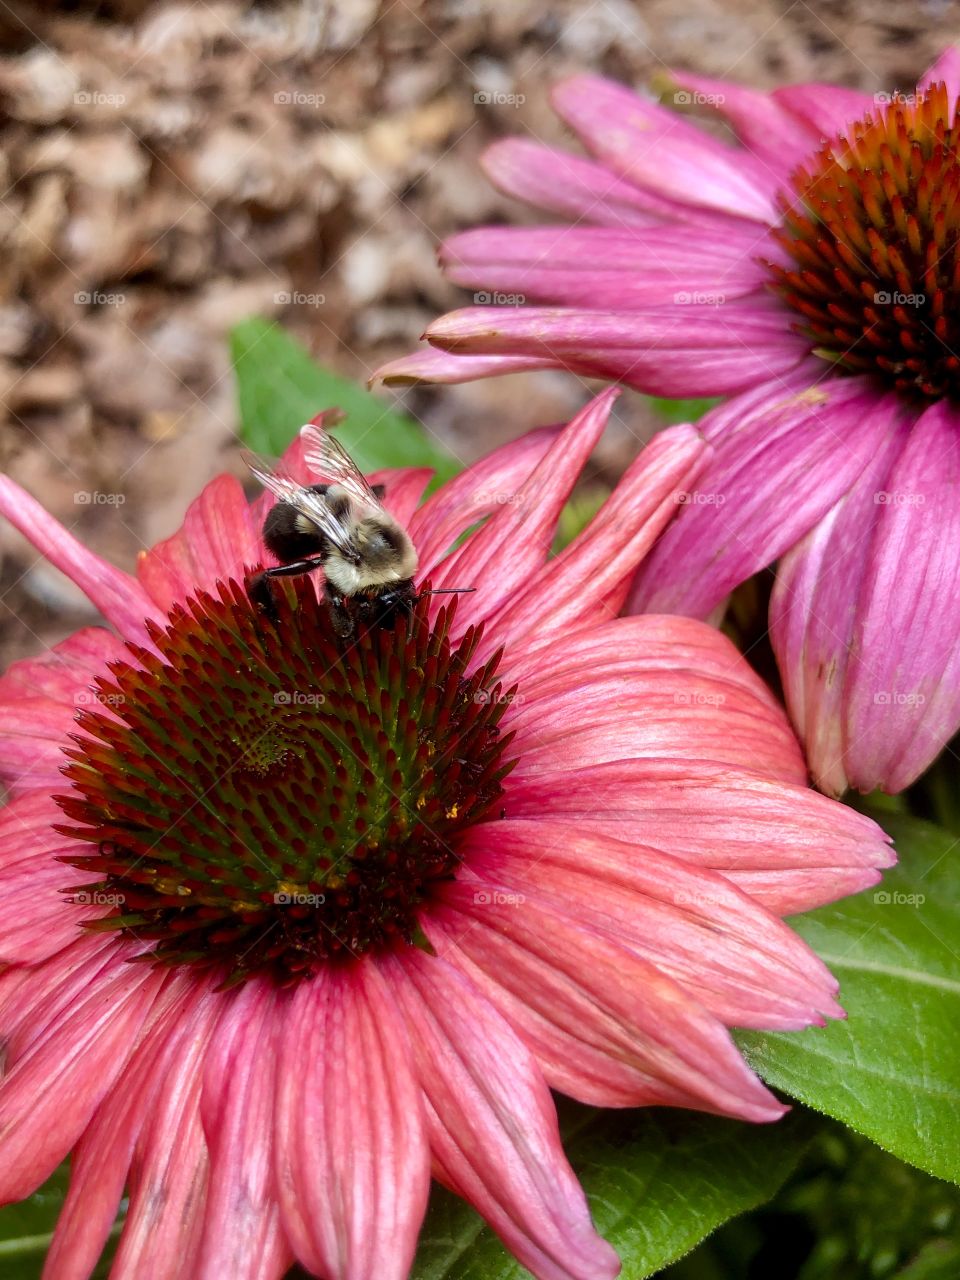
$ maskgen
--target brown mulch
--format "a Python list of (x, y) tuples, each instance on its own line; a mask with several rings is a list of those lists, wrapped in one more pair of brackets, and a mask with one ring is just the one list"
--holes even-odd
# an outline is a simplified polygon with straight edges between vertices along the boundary
[[(231, 326), (251, 313), (277, 318), (333, 369), (362, 379), (385, 360), (409, 350), (433, 315), (464, 300), (434, 268), (435, 246), (445, 234), (476, 222), (531, 217), (491, 190), (477, 167), (478, 154), (492, 138), (518, 130), (563, 140), (545, 97), (553, 79), (587, 67), (639, 85), (671, 64), (766, 87), (782, 80), (830, 79), (870, 90), (909, 85), (943, 45), (960, 36), (960, 3), (942, 0), (908, 6), (761, 0), (581, 0), (465, 0), (419, 4), (370, 0), (256, 5), (224, 3), (0, 4), (0, 102), (3, 112), (0, 164), (0, 383), (6, 408), (0, 463), (101, 554), (129, 566), (139, 548), (172, 531), (203, 481), (225, 466), (234, 467), (235, 406), (226, 343)], [(534, 424), (567, 418), (585, 399), (585, 387), (565, 375), (539, 374), (404, 394), (405, 405), (466, 459)], [(0, 533), (0, 661), (37, 650), (91, 617), (75, 591), (6, 527)], [(653, 422), (641, 397), (628, 396), (598, 458), (598, 470), (614, 476)], [(124, 501), (83, 501), (83, 494), (120, 495)]]

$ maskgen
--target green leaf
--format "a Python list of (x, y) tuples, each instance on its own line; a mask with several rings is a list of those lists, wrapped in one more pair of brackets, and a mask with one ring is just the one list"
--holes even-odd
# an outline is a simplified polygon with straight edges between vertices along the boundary
[(237, 382), (240, 416), (240, 433), (245, 443), (258, 452), (277, 455), (283, 452), (302, 424), (324, 409), (338, 407), (348, 416), (335, 433), (364, 472), (387, 467), (432, 467), (441, 481), (449, 478), (461, 469), (457, 461), (418, 424), (402, 415), (361, 386), (316, 364), (305, 349), (281, 328), (268, 320), (253, 318), (240, 323), (231, 333), (231, 349)]
[[(39, 1280), (56, 1221), (65, 1199), (69, 1177), (69, 1165), (65, 1163), (31, 1196), (21, 1202), (0, 1208), (0, 1276), (5, 1280)], [(110, 1261), (122, 1224), (122, 1217), (112, 1230), (110, 1240), (102, 1258), (90, 1279), (100, 1280), (108, 1274)]]
[[(589, 1197), (597, 1229), (616, 1248), (623, 1262), (622, 1280), (642, 1280), (689, 1251), (720, 1224), (771, 1197), (793, 1169), (814, 1131), (810, 1116), (796, 1111), (774, 1126), (757, 1126), (689, 1113), (652, 1109), (600, 1112), (562, 1102), (564, 1147)], [(518, 1280), (529, 1275), (506, 1251), (497, 1238), (470, 1207), (451, 1194), (435, 1188), (410, 1280)]]
[(754, 1067), (767, 1082), (852, 1127), (901, 1159), (940, 1177), (960, 1181), (960, 841), (937, 828), (904, 815), (889, 812), (875, 815), (895, 841), (901, 864), (886, 875), (882, 886), (791, 922), (838, 976), (848, 1020), (801, 1033), (779, 1034), (743, 1033), (737, 1037)]
[(677, 400), (659, 397), (649, 397), (652, 408), (667, 424), (694, 423), (722, 401), (718, 398), (697, 398)]

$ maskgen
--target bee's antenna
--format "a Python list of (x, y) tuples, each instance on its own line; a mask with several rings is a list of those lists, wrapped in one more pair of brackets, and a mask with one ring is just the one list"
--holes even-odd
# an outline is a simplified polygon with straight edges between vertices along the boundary
[(418, 592), (420, 597), (436, 594), (450, 594), (469, 593), (477, 591), (475, 587), (469, 588), (430, 589)]

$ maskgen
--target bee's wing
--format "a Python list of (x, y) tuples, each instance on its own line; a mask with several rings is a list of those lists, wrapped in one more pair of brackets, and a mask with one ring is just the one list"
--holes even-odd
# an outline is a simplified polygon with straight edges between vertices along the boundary
[(331, 435), (313, 423), (302, 426), (300, 434), (303, 444), (303, 456), (307, 465), (324, 481), (341, 486), (360, 507), (362, 512), (384, 511), (382, 504), (345, 448)]
[(344, 554), (350, 556), (354, 555), (349, 529), (332, 511), (322, 495), (314, 492), (285, 473), (281, 466), (244, 448), (241, 453), (247, 467), (264, 488), (278, 500), (291, 505), (313, 523), (332, 545)]

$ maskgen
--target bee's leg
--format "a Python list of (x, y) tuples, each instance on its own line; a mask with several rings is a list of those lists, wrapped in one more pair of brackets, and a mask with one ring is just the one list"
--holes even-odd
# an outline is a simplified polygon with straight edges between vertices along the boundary
[(314, 559), (303, 559), (286, 564), (270, 567), (251, 576), (246, 583), (247, 594), (256, 607), (262, 611), (274, 624), (279, 620), (275, 599), (270, 584), (271, 579), (278, 577), (297, 576), (314, 571), (322, 566), (322, 562)]
[(342, 640), (348, 639), (353, 635), (356, 628), (355, 617), (345, 598), (334, 589), (329, 582), (325, 582), (324, 593), (334, 633)]

